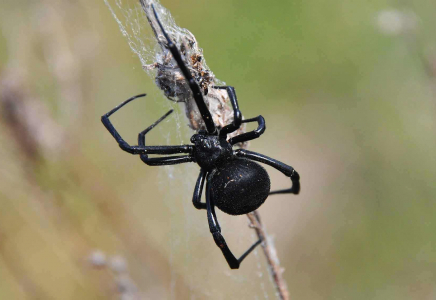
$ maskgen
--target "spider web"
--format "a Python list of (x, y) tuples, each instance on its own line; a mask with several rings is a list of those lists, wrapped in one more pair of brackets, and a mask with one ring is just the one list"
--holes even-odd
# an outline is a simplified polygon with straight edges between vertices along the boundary
[[(169, 223), (170, 231), (167, 237), (167, 243), (161, 246), (161, 250), (166, 253), (171, 267), (171, 280), (166, 284), (169, 288), (164, 298), (174, 299), (179, 298), (177, 285), (183, 284), (189, 286), (191, 299), (204, 298), (213, 299), (246, 298), (255, 299), (264, 298), (268, 299), (270, 295), (274, 295), (274, 289), (264, 275), (265, 265), (263, 257), (256, 250), (242, 263), (242, 270), (236, 271), (230, 270), (224, 258), (214, 242), (208, 228), (206, 214), (204, 210), (199, 211), (194, 208), (191, 201), (193, 190), (198, 173), (198, 167), (194, 164), (184, 164), (176, 166), (159, 167), (159, 188), (165, 192), (163, 202), (170, 214), (165, 222)], [(144, 67), (164, 60), (164, 54), (161, 47), (158, 43), (150, 26), (139, 0), (104, 0), (117, 23), (130, 48), (139, 59), (141, 65), (150, 77), (155, 80), (156, 70)], [(248, 229), (246, 216), (235, 218), (218, 212), (218, 216), (225, 237), (232, 251), (238, 256), (242, 253), (257, 239), (253, 230)], [(188, 121), (179, 111), (171, 120), (165, 122), (157, 127), (168, 144), (180, 144), (187, 143), (192, 132), (186, 125)], [(147, 4), (153, 3), (161, 21), (165, 29), (174, 40), (180, 50), (180, 44), (189, 32), (185, 29), (178, 27), (168, 10), (157, 1), (145, 0)], [(176, 105), (162, 97), (157, 97), (162, 99), (157, 100), (160, 105), (168, 107)], [(217, 112), (210, 108), (212, 115)], [(203, 58), (203, 65), (207, 68), (206, 64)], [(223, 83), (216, 79), (217, 84)]]
[[(128, 44), (131, 49), (139, 58), (142, 66), (146, 66), (162, 60), (162, 53), (149, 25), (147, 18), (139, 1), (129, 0), (103, 0), (109, 9), (119, 26), (121, 32), (128, 42)], [(156, 1), (144, 1), (148, 3), (153, 3), (158, 14), (167, 31), (175, 35), (182, 34), (182, 30), (176, 25), (174, 20), (168, 11)]]

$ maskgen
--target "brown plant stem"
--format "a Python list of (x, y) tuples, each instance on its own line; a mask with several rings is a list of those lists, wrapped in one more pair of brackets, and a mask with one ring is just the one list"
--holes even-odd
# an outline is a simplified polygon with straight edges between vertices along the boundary
[(268, 264), (270, 276), (273, 278), (273, 282), (277, 291), (277, 294), (281, 300), (289, 300), (289, 294), (286, 283), (282, 276), (283, 272), (283, 269), (280, 265), (275, 247), (269, 240), (266, 230), (261, 221), (259, 213), (256, 210), (252, 212), (247, 214), (247, 216), (250, 221), (250, 226), (255, 230), (258, 237), (262, 242), (261, 245)]

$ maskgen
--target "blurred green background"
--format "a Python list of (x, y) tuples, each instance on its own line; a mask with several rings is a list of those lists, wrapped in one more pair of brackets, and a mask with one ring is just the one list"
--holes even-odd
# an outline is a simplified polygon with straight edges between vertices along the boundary
[[(179, 26), (192, 30), (203, 50), (209, 66), (218, 78), (235, 87), (244, 117), (264, 115), (268, 129), (261, 139), (251, 142), (250, 149), (278, 159), (296, 168), (301, 176), (301, 195), (271, 197), (260, 209), (264, 224), (273, 237), (292, 299), (436, 299), (436, 187), (436, 59), (435, 20), (436, 4), (432, 1), (236, 1), (162, 0), (162, 4), (170, 10)], [(112, 119), (127, 140), (134, 144), (138, 133), (152, 123), (171, 106), (144, 71), (103, 1), (5, 0), (0, 3), (0, 142), (0, 299), (274, 299), (275, 295), (261, 251), (249, 256), (239, 270), (231, 272), (209, 233), (205, 212), (196, 210), (190, 203), (198, 169), (195, 164), (156, 168), (146, 166), (138, 158), (122, 152), (100, 122), (100, 116), (128, 97), (145, 92), (148, 98), (135, 102)], [(245, 216), (232, 217), (219, 213), (224, 233), (232, 250), (240, 254), (255, 238)], [(165, 123), (148, 138), (148, 144), (188, 143), (189, 135), (180, 110), (179, 116)], [(288, 186), (288, 180), (269, 168), (274, 188)]]

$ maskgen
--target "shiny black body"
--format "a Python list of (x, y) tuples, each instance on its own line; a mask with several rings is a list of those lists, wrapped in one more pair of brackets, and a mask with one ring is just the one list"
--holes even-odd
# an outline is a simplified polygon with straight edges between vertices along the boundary
[[(171, 110), (138, 135), (138, 146), (130, 146), (119, 134), (108, 118), (119, 109), (134, 99), (145, 96), (145, 94), (132, 97), (106, 114), (102, 116), (102, 122), (124, 151), (133, 154), (138, 154), (144, 163), (151, 166), (158, 166), (194, 162), (200, 166), (200, 172), (194, 189), (193, 204), (196, 208), (206, 210), (210, 230), (217, 245), (221, 250), (231, 269), (237, 269), (242, 261), (261, 241), (254, 243), (240, 258), (236, 258), (228, 247), (222, 234), (215, 212), (215, 207), (231, 215), (239, 215), (248, 213), (253, 211), (263, 204), (269, 195), (287, 193), (298, 194), (300, 190), (299, 174), (290, 166), (261, 154), (242, 149), (233, 150), (233, 145), (258, 138), (266, 129), (264, 117), (260, 116), (250, 119), (242, 120), (242, 114), (239, 108), (234, 88), (229, 86), (215, 86), (216, 89), (226, 89), (234, 112), (234, 121), (223, 128), (217, 128), (204, 101), (202, 92), (199, 86), (184, 63), (180, 53), (163, 28), (155, 11), (154, 12), (156, 19), (167, 42), (167, 47), (188, 83), (207, 130), (202, 130), (192, 136), (191, 141), (193, 145), (161, 146), (146, 146), (145, 141), (145, 135), (164, 119), (171, 114)], [(276, 169), (291, 179), (292, 188), (270, 192), (270, 179), (265, 169), (256, 162), (264, 163)], [(227, 135), (239, 129), (242, 123), (257, 122), (257, 129), (236, 136), (227, 140)], [(206, 183), (206, 203), (201, 202), (201, 197), (205, 181)], [(150, 154), (165, 155), (171, 156), (149, 157)], [(172, 155), (182, 153), (186, 155)]]
[(247, 159), (237, 157), (232, 149), (232, 145), (223, 137), (212, 135), (207, 135), (207, 133), (194, 134), (191, 140), (195, 145), (192, 155), (199, 166), (204, 170), (210, 174), (211, 192), (211, 201), (220, 209), (224, 212), (233, 215), (239, 215), (248, 213), (253, 211), (263, 204), (270, 192), (270, 179), (265, 169), (258, 164)]
[(211, 187), (211, 200), (219, 209), (228, 214), (235, 215), (247, 214), (255, 210), (263, 204), (269, 195), (270, 189), (270, 179), (267, 172), (263, 167), (256, 163), (247, 159), (236, 158), (220, 165), (212, 172)]

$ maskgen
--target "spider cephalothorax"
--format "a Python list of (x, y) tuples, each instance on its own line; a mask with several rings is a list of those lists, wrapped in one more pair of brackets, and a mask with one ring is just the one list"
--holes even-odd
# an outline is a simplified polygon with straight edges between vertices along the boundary
[(225, 140), (227, 139), (214, 135), (209, 135), (206, 133), (200, 133), (192, 135), (191, 141), (195, 146), (192, 154), (196, 162), (200, 167), (210, 171), (223, 163), (227, 160), (230, 160), (232, 157), (232, 146)]
[[(299, 194), (300, 189), (299, 174), (290, 166), (261, 154), (243, 149), (232, 150), (234, 145), (258, 138), (263, 134), (266, 128), (264, 118), (260, 116), (243, 120), (234, 88), (229, 86), (214, 86), (210, 88), (226, 90), (233, 109), (233, 122), (224, 126), (216, 126), (206, 105), (198, 82), (193, 78), (191, 73), (186, 66), (178, 49), (166, 33), (153, 7), (154, 15), (167, 43), (166, 48), (171, 52), (172, 56), (184, 77), (194, 99), (205, 128), (192, 136), (190, 145), (162, 146), (145, 146), (145, 135), (163, 120), (171, 114), (171, 110), (138, 135), (138, 145), (130, 146), (119, 134), (108, 118), (115, 112), (134, 99), (145, 96), (145, 94), (132, 97), (106, 114), (102, 116), (102, 122), (124, 151), (133, 154), (138, 154), (144, 163), (151, 166), (173, 165), (188, 162), (196, 162), (200, 167), (200, 172), (194, 189), (193, 204), (197, 209), (206, 209), (209, 227), (215, 242), (222, 252), (229, 265), (233, 269), (237, 269), (242, 261), (261, 241), (254, 243), (240, 258), (236, 258), (229, 249), (222, 234), (215, 212), (215, 207), (231, 215), (239, 215), (248, 213), (253, 211), (263, 204), (269, 195), (283, 193)], [(265, 169), (256, 162), (264, 163), (276, 169), (291, 179), (292, 184), (291, 188), (270, 192), (270, 179)], [(257, 122), (258, 126), (255, 130), (235, 135), (244, 123)], [(201, 202), (202, 192), (206, 180), (206, 203)], [(160, 157), (149, 157), (150, 154), (165, 155), (171, 155)], [(172, 155), (182, 153), (186, 155)]]

